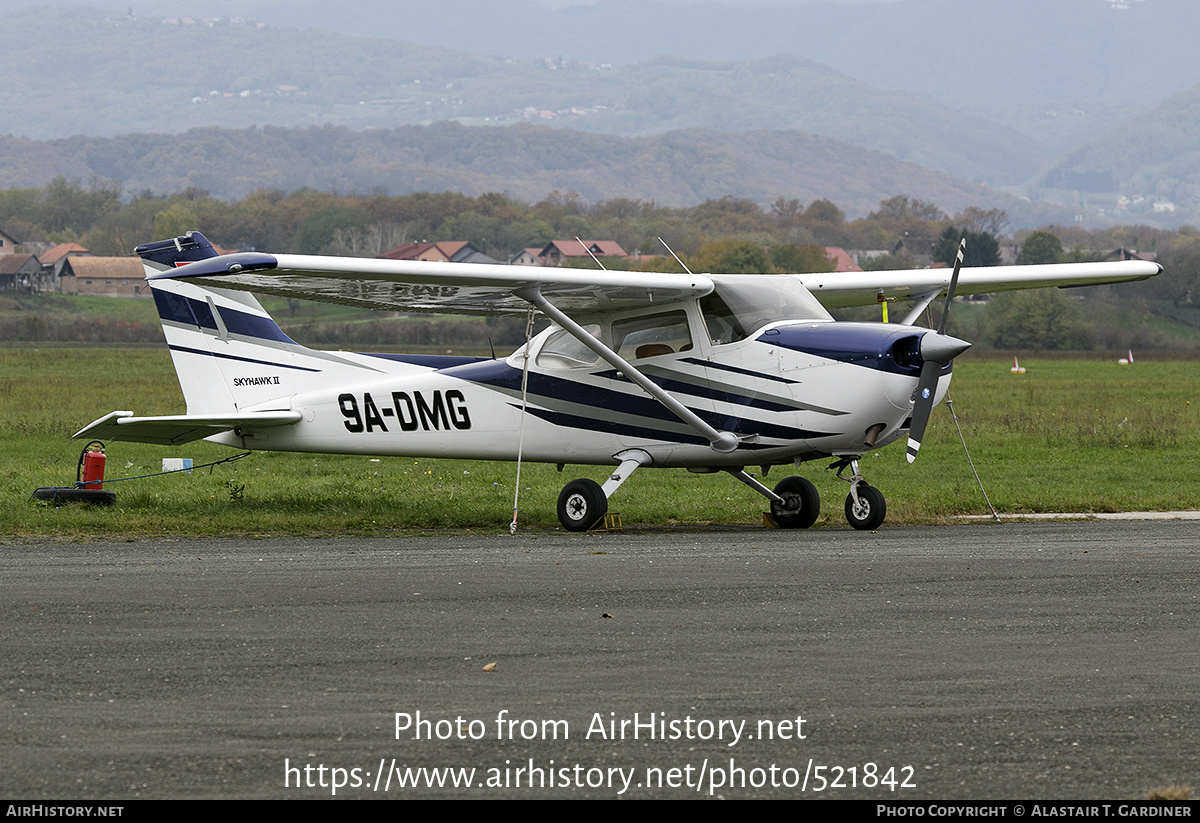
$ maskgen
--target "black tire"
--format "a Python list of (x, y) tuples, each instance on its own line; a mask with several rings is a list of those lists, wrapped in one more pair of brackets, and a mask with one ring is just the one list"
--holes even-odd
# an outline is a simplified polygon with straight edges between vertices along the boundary
[(69, 503), (86, 503), (96, 505), (114, 505), (116, 498), (115, 492), (98, 489), (84, 489), (72, 487), (45, 487), (36, 489), (32, 494), (35, 499), (59, 505)]
[(587, 478), (573, 481), (564, 486), (559, 496), (557, 509), (560, 522), (567, 531), (582, 532), (589, 530), (602, 520), (607, 511), (607, 500), (600, 485)]
[(879, 528), (886, 516), (886, 503), (884, 497), (880, 491), (864, 483), (860, 483), (857, 488), (859, 506), (855, 508), (853, 495), (847, 495), (845, 506), (845, 512), (848, 523), (857, 530), (873, 531)]
[(784, 498), (784, 504), (771, 502), (771, 517), (780, 528), (789, 529), (799, 528), (804, 529), (811, 527), (818, 517), (820, 503), (819, 494), (814, 484), (805, 478), (797, 476), (789, 476), (780, 481), (774, 488), (775, 493)]

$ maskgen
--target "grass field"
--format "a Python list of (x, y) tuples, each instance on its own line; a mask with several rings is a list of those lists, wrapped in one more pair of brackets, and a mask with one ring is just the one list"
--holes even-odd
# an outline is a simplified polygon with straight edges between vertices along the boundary
[[(472, 461), (256, 453), (238, 462), (184, 474), (105, 484), (119, 495), (113, 509), (70, 506), (58, 509), (31, 501), (34, 487), (72, 484), (81, 443), (69, 440), (70, 434), (111, 409), (130, 409), (139, 414), (183, 413), (184, 406), (165, 346), (128, 347), (10, 346), (0, 354), (0, 406), (4, 411), (0, 466), (0, 540), (11, 542), (43, 538), (86, 540), (178, 535), (379, 534), (440, 529), (503, 533), (511, 518), (515, 465)], [(1146, 354), (1133, 366), (1118, 366), (1113, 359), (1021, 359), (1026, 375), (1010, 375), (1011, 355), (969, 353), (957, 361), (951, 394), (973, 458), (994, 505), (1003, 513), (1200, 509), (1199, 362), (1157, 360)], [(917, 464), (909, 466), (899, 443), (863, 459), (863, 474), (888, 497), (887, 526), (938, 522), (951, 515), (987, 513), (946, 407), (937, 408)], [(609, 503), (628, 529), (759, 525), (765, 501), (728, 476), (642, 470)], [(559, 529), (554, 506), (562, 484), (581, 475), (602, 481), (606, 468), (570, 466), (560, 475), (553, 466), (527, 465), (522, 470), (520, 525), (533, 530)], [(201, 441), (178, 449), (126, 443), (108, 444), (107, 479), (158, 472), (163, 457), (191, 457), (197, 465), (236, 453)], [(816, 527), (847, 528), (842, 511), (847, 486), (815, 461), (794, 472), (778, 467), (770, 471), (769, 486), (791, 472), (808, 476), (822, 493), (822, 515)]]

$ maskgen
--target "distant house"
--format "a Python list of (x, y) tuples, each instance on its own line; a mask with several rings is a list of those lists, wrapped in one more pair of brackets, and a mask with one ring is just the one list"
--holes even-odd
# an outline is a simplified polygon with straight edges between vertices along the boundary
[(30, 254), (6, 253), (0, 255), (0, 291), (34, 291), (39, 290), (42, 268), (37, 258)]
[(887, 249), (872, 249), (870, 250), (851, 250), (847, 252), (850, 256), (856, 265), (861, 266), (864, 262), (868, 262), (891, 254), (893, 250)]
[(1157, 253), (1153, 251), (1147, 252), (1140, 252), (1135, 249), (1128, 249), (1123, 247), (1107, 252), (1104, 260), (1139, 260), (1155, 262), (1157, 258)]
[(502, 264), (502, 261), (496, 259), (477, 249), (469, 243), (465, 243), (463, 247), (456, 252), (451, 259), (451, 262), (456, 262), (478, 264)]
[(540, 256), (541, 252), (541, 247), (526, 247), (519, 253), (508, 261), (510, 265), (533, 266), (539, 266), (543, 265), (543, 261)]
[(616, 241), (597, 241), (555, 240), (544, 247), (538, 255), (546, 266), (561, 266), (567, 259), (590, 259), (591, 255), (598, 257), (615, 256), (624, 258), (628, 256), (624, 249)]
[(73, 257), (90, 256), (90, 251), (77, 243), (60, 243), (52, 247), (38, 257), (43, 269), (43, 281), (49, 286), (49, 290), (60, 291), (59, 282), (66, 260)]
[(454, 253), (463, 244), (455, 242), (439, 243), (422, 242), (424, 243), (407, 243), (377, 256), (383, 259), (408, 260), (417, 260), (439, 262), (450, 262)]
[(466, 241), (441, 241), (437, 242), (408, 243), (379, 255), (380, 259), (433, 261), (434, 262), (501, 263), (487, 255)]
[(0, 230), (0, 255), (11, 255), (16, 253), (16, 247), (18, 243), (16, 239)]
[(150, 290), (145, 280), (146, 273), (140, 257), (121, 257), (117, 258), (105, 257), (80, 256), (66, 258), (59, 278), (60, 290), (64, 294), (123, 297), (151, 297)]
[(863, 270), (855, 261), (847, 251), (839, 247), (824, 247), (825, 254), (834, 264), (833, 272), (862, 272)]

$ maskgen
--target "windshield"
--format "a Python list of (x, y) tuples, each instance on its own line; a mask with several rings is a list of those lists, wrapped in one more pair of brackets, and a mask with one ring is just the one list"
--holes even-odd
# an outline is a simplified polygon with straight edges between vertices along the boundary
[(700, 300), (700, 306), (712, 344), (717, 345), (742, 340), (767, 324), (782, 321), (830, 321), (832, 317), (802, 284), (787, 275), (729, 275), (725, 276), (711, 276), (715, 287), (712, 293)]

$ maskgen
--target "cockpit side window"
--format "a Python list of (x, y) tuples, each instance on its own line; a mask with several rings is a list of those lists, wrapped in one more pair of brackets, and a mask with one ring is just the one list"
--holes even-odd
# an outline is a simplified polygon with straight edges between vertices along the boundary
[[(537, 365), (542, 368), (558, 369), (567, 368), (580, 368), (592, 366), (599, 360), (598, 355), (586, 346), (567, 330), (561, 329), (549, 337), (537, 355)], [(601, 334), (601, 326), (597, 324), (587, 324), (582, 327), (593, 336), (599, 338)]]
[(683, 309), (649, 315), (644, 315), (615, 321), (612, 325), (614, 348), (620, 357), (631, 360), (691, 350), (693, 345), (688, 325), (687, 314)]
[(701, 311), (712, 345), (719, 345), (744, 339), (747, 335), (738, 318), (718, 293), (714, 292), (700, 300)]

